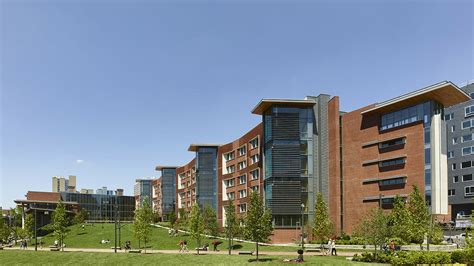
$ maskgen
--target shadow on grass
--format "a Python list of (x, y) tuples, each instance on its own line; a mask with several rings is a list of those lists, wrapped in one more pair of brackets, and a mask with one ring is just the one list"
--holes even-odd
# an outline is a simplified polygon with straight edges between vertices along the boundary
[(239, 244), (236, 244), (232, 246), (233, 251), (234, 250), (237, 250), (242, 249), (243, 246)]
[(251, 263), (252, 262), (270, 262), (271, 262), (275, 260), (274, 258), (259, 258), (258, 261), (256, 260), (258, 259), (250, 259), (247, 261)]
[(83, 235), (88, 233), (86, 232), (81, 232), (77, 233), (77, 235)]

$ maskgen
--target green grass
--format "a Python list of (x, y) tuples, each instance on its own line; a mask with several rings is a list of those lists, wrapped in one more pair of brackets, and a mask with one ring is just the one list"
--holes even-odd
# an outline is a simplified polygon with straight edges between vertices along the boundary
[[(74, 225), (70, 227), (65, 240), (66, 247), (77, 248), (106, 248), (108, 249), (114, 246), (114, 224), (94, 224), (85, 226), (85, 230), (82, 230), (81, 225)], [(152, 227), (151, 242), (146, 244), (150, 249), (165, 250), (177, 250), (179, 241), (182, 239), (187, 239), (189, 250), (194, 250), (196, 246), (195, 241), (190, 238), (190, 236), (181, 234), (180, 236), (174, 237), (168, 235), (168, 231), (165, 229)], [(124, 245), (125, 241), (130, 240), (132, 244), (132, 248), (138, 248), (138, 240), (133, 237), (133, 228), (132, 224), (122, 224), (121, 237), (122, 246)], [(265, 251), (283, 251), (296, 252), (298, 248), (296, 247), (286, 247), (260, 246), (258, 250)], [(239, 250), (255, 250), (255, 244), (247, 243), (241, 243), (234, 241), (234, 249)], [(45, 247), (53, 244), (55, 239), (53, 235), (50, 234), (42, 238)], [(226, 240), (220, 240), (224, 242), (219, 247), (220, 250), (226, 250), (228, 245)], [(211, 246), (212, 239), (205, 238), (200, 243), (209, 243)], [(107, 239), (111, 242), (108, 244), (102, 244), (99, 242), (103, 239)], [(144, 243), (141, 243), (142, 248)]]
[[(0, 252), (0, 264), (5, 265), (13, 265), (17, 264), (26, 265), (80, 265), (171, 265), (250, 265), (255, 264), (255, 257), (234, 255), (230, 256), (226, 255), (201, 255), (199, 256), (191, 254), (156, 254), (100, 253), (78, 252), (20, 251), (5, 250)], [(312, 265), (366, 265), (363, 263), (351, 262), (342, 257), (305, 256), (305, 264)], [(289, 264), (282, 261), (289, 256), (261, 256), (262, 261), (257, 264)]]

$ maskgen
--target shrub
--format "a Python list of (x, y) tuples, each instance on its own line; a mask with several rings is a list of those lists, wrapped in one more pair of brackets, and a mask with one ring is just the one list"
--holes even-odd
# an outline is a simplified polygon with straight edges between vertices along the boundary
[(366, 252), (365, 252), (360, 255), (356, 254), (354, 255), (352, 260), (354, 261), (363, 262), (374, 262), (375, 259), (372, 253)]
[[(366, 262), (373, 262), (386, 263), (394, 265), (405, 265), (428, 264), (447, 264), (451, 263), (452, 259), (451, 260), (452, 255), (446, 252), (415, 251), (411, 252), (401, 251), (403, 252), (387, 253), (377, 253), (377, 260), (373, 254), (365, 252), (360, 255), (356, 255), (353, 257), (353, 261)], [(465, 260), (469, 260), (462, 255), (456, 254), (456, 259)]]
[(474, 249), (466, 249), (464, 250), (456, 250), (451, 253), (451, 259), (452, 263), (461, 263), (470, 264), (474, 263)]

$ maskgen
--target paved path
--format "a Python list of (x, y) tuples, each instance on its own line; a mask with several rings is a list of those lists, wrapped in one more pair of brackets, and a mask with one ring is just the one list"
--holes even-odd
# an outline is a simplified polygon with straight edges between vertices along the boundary
[[(105, 249), (83, 248), (64, 248), (64, 251), (71, 252), (87, 252), (108, 253), (112, 253), (115, 251), (112, 249)], [(147, 253), (164, 254), (193, 254), (197, 252), (192, 251), (181, 253), (177, 250), (157, 250), (151, 249), (153, 250), (147, 250)], [(270, 255), (293, 256), (297, 253), (294, 252), (276, 251), (259, 251), (259, 255)], [(227, 250), (222, 250), (218, 252), (210, 251), (200, 251), (201, 254), (224, 255), (228, 255)], [(351, 257), (357, 252), (338, 252), (338, 256)], [(322, 254), (318, 252), (313, 252), (309, 253), (305, 253), (306, 256), (322, 256)], [(4, 250), (24, 250), (17, 247), (11, 248), (4, 248)], [(38, 251), (48, 251), (50, 252), (49, 248), (38, 248)], [(117, 253), (125, 253), (125, 250), (118, 250)], [(233, 255), (238, 255), (238, 250), (232, 252)], [(34, 250), (34, 247), (30, 247), (26, 250)]]

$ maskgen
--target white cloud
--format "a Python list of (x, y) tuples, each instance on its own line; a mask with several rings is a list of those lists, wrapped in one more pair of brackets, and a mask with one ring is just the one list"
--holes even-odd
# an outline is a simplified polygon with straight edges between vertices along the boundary
[(79, 159), (75, 161), (77, 162), (75, 163), (80, 164), (84, 162), (84, 160)]

